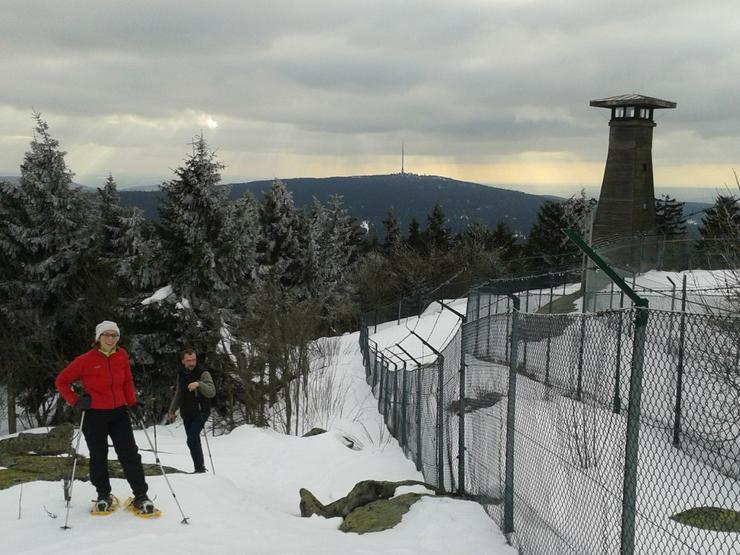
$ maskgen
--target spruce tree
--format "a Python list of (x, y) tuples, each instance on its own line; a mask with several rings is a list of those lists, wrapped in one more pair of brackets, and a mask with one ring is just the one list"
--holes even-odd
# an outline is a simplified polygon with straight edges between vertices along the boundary
[(419, 223), (414, 216), (412, 217), (409, 223), (408, 230), (408, 234), (406, 240), (406, 245), (411, 249), (417, 252), (421, 252), (424, 248), (424, 243)]
[(434, 206), (431, 213), (427, 216), (427, 227), (425, 231), (425, 236), (427, 248), (429, 253), (444, 253), (448, 251), (451, 244), (452, 234), (450, 229), (447, 225), (447, 219), (444, 215), (441, 205), (438, 201)]
[(382, 221), (385, 233), (382, 245), (383, 251), (387, 253), (392, 253), (398, 249), (403, 239), (401, 229), (400, 223), (392, 207), (388, 212), (386, 216)]
[(73, 174), (65, 165), (65, 152), (60, 150), (58, 141), (51, 136), (48, 125), (38, 113), (34, 113), (34, 135), (20, 169), (21, 173), (19, 182), (0, 184), (0, 252), (3, 262), (0, 266), (0, 294), (3, 322), (15, 336), (12, 349), (19, 357), (14, 360), (5, 359), (6, 376), (19, 393), (18, 402), (35, 417), (39, 425), (46, 424), (52, 409), (53, 381), (60, 368), (89, 343), (92, 326), (91, 306), (85, 301), (88, 288), (92, 285), (90, 269), (94, 266), (91, 245), (95, 239), (94, 228), (95, 215), (89, 202), (72, 182)]
[(710, 268), (736, 268), (740, 258), (740, 200), (732, 195), (718, 195), (713, 206), (706, 210), (699, 230), (700, 234), (700, 239), (697, 244), (697, 249)]
[(655, 199), (655, 209), (657, 232), (667, 239), (673, 239), (685, 237), (686, 233), (686, 218), (684, 215), (684, 203), (679, 202), (667, 194)]
[(310, 267), (308, 257), (306, 225), (304, 215), (295, 207), (292, 196), (283, 183), (276, 180), (265, 194), (258, 211), (260, 227), (260, 233), (257, 244), (258, 277), (264, 280), (270, 278), (276, 281), (284, 291), (288, 291), (302, 298), (306, 297), (307, 278)]
[(344, 207), (341, 195), (332, 195), (326, 208), (315, 202), (311, 220), (311, 244), (310, 248), (314, 267), (311, 278), (313, 295), (317, 301), (324, 321), (332, 332), (338, 332), (337, 324), (348, 317), (353, 311), (352, 291), (350, 274), (357, 260), (360, 240), (359, 226), (349, 215)]
[(565, 201), (545, 201), (538, 211), (536, 222), (530, 231), (524, 249), (528, 267), (530, 271), (546, 271), (573, 268), (579, 266), (581, 258), (580, 252), (576, 246), (572, 244), (562, 231), (569, 228), (579, 229), (584, 234), (586, 221), (593, 204), (583, 194), (579, 197), (572, 197)]
[(168, 273), (169, 280), (176, 294), (186, 299), (196, 308), (203, 302), (210, 303), (209, 293), (227, 288), (217, 263), (219, 243), (228, 215), (225, 190), (218, 186), (220, 179), (220, 170), (225, 166), (217, 161), (202, 134), (193, 141), (193, 153), (186, 159), (185, 164), (175, 170), (175, 178), (161, 185), (160, 222), (158, 228), (162, 246), (162, 262)]

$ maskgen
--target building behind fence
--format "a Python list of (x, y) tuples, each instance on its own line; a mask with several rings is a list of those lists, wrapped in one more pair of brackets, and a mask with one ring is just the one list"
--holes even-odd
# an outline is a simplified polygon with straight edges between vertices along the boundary
[[(497, 287), (471, 290), (464, 322), (433, 364), (417, 365), (414, 359), (376, 348), (366, 321), (359, 335), (367, 379), (378, 399), (378, 408), (395, 438), (429, 483), (477, 499), (522, 554), (740, 554), (740, 535), (732, 532), (707, 530), (681, 522), (681, 513), (703, 507), (704, 527), (723, 528), (715, 509), (740, 509), (740, 319), (735, 315), (697, 314), (630, 307), (586, 314), (553, 312), (554, 283), (548, 293), (523, 297)], [(640, 395), (632, 393), (637, 353), (644, 363)], [(559, 300), (568, 300), (568, 293), (562, 289)]]

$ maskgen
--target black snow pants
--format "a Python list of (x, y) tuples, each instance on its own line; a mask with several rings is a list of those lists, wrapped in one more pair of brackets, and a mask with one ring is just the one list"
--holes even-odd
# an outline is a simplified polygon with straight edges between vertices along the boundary
[(119, 461), (123, 469), (124, 474), (132, 490), (134, 497), (146, 494), (148, 489), (140, 456), (135, 441), (127, 407), (123, 406), (113, 409), (90, 409), (86, 411), (83, 426), (83, 433), (90, 453), (90, 480), (95, 487), (99, 497), (110, 494), (111, 488), (108, 467), (108, 436), (110, 436)]

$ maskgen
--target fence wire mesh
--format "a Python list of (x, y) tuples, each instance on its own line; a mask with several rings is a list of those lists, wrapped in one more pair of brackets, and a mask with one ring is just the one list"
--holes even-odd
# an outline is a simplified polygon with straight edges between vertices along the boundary
[[(399, 361), (392, 363), (377, 350), (364, 327), (361, 337), (368, 381), (373, 386), (388, 427), (428, 481), (448, 491), (460, 491), (478, 501), (499, 527), (505, 528), (507, 510), (513, 520), (509, 541), (525, 554), (740, 554), (740, 318), (734, 315), (647, 310), (639, 412), (629, 412), (630, 402), (638, 308), (591, 313), (551, 314), (552, 297), (528, 312), (500, 311), (492, 307), (505, 306), (506, 296), (474, 292), (468, 297), (467, 322), (441, 352), (435, 363), (420, 367)], [(625, 445), (638, 439), (628, 432), (628, 418), (638, 413), (639, 448), (633, 461)], [(625, 521), (634, 529), (633, 547), (623, 545)], [(637, 470), (635, 487), (626, 486), (629, 467)], [(507, 473), (507, 449), (511, 449), (511, 473)], [(634, 509), (627, 501), (629, 491), (635, 492)], [(510, 402), (514, 409), (514, 419), (506, 421)]]

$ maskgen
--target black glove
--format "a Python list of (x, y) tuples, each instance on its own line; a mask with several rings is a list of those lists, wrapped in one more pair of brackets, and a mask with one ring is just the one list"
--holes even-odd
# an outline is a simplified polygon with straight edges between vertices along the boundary
[(145, 407), (141, 401), (137, 401), (135, 404), (128, 407), (129, 412), (133, 415), (136, 420), (142, 420), (143, 418)]
[(86, 394), (81, 396), (80, 396), (74, 406), (75, 409), (84, 411), (91, 408), (91, 397)]

